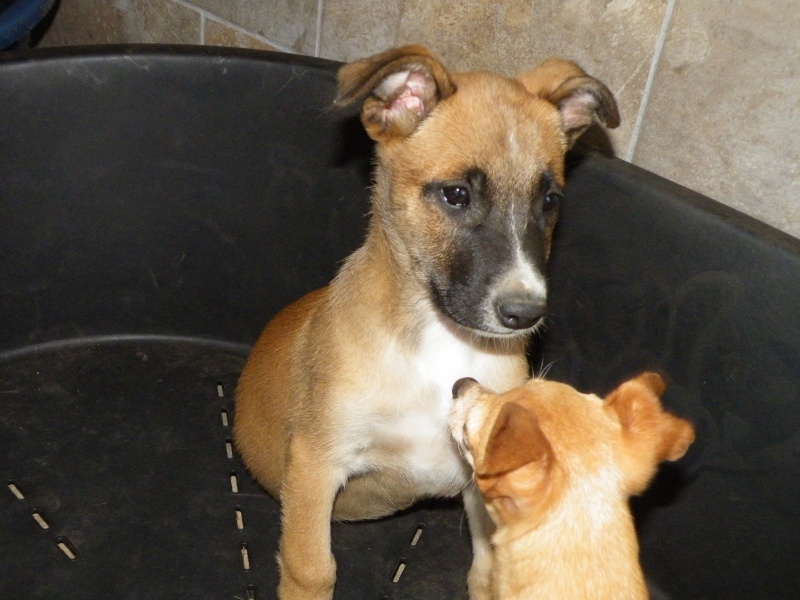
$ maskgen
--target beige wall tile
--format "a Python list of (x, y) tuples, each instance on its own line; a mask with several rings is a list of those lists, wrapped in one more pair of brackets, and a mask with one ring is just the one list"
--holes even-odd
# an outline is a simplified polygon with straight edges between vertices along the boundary
[(323, 7), (319, 55), (347, 62), (402, 43), (420, 42), (430, 46), (451, 69), (492, 69), (508, 74), (533, 66), (549, 54), (575, 59), (588, 71), (607, 83), (619, 101), (623, 124), (609, 136), (616, 153), (648, 169), (719, 200), (800, 237), (800, 0), (674, 0), (674, 12), (638, 138), (634, 129), (668, 5), (667, 0), (459, 0), (404, 0), (380, 3), (365, 0), (68, 0), (63, 0), (40, 45), (115, 43), (201, 43), (201, 20), (205, 18), (205, 39), (208, 44), (270, 48), (264, 37), (283, 49), (314, 55), (317, 49), (317, 9)]
[(61, 2), (49, 28), (44, 34), (39, 45), (44, 46), (113, 43), (149, 43), (200, 44), (200, 16), (198, 12), (169, 0), (118, 0), (111, 2), (104, 0), (66, 0)]
[(489, 69), (511, 74), (533, 66), (547, 56), (558, 55), (575, 60), (591, 74), (603, 80), (615, 94), (620, 105), (623, 123), (611, 136), (616, 152), (623, 155), (627, 150), (667, 5), (666, 0), (613, 0), (606, 2), (591, 0), (508, 0), (501, 2), (488, 2), (484, 0), (407, 0), (402, 2), (378, 3), (367, 0), (326, 0), (323, 9), (320, 54), (324, 57), (348, 61), (397, 45), (414, 42), (424, 43), (437, 53), (448, 67), (458, 70)]
[(275, 47), (254, 36), (242, 31), (233, 28), (226, 24), (214, 20), (210, 18), (206, 18), (204, 29), (204, 44), (209, 45), (247, 48), (265, 50), (276, 50)]
[(403, 2), (385, 2), (380, 7), (367, 0), (325, 0), (321, 20), (320, 53), (322, 57), (348, 62), (380, 51), (402, 43), (398, 38), (398, 32), (403, 16)]
[(651, 95), (634, 159), (635, 163), (765, 221), (800, 238), (800, 2), (796, 0), (751, 0), (747, 2), (707, 0), (702, 3), (678, 0)]
[(188, 0), (189, 3), (239, 26), (243, 29), (272, 40), (283, 48), (296, 52), (313, 55), (316, 50), (318, 0)]

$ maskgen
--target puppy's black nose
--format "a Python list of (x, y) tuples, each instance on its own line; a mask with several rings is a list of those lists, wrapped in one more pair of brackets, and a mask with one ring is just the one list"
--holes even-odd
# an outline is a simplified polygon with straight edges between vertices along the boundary
[(456, 381), (453, 386), (452, 391), (453, 398), (456, 398), (461, 388), (466, 384), (471, 382), (476, 383), (478, 382), (474, 379), (469, 377), (464, 377), (466, 378), (461, 378)]
[(546, 305), (544, 301), (520, 295), (512, 296), (498, 299), (495, 306), (497, 314), (502, 325), (510, 329), (520, 330), (532, 327), (546, 312)]

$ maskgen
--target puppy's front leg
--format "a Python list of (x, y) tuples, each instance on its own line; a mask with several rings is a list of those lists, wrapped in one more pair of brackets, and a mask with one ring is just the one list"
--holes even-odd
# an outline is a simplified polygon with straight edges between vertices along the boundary
[(289, 443), (288, 459), (281, 494), (282, 516), (282, 532), (279, 557), (281, 573), (278, 595), (281, 600), (330, 600), (333, 596), (336, 574), (336, 566), (331, 550), (331, 520), (333, 503), (338, 489), (344, 482), (344, 473), (327, 462), (318, 440), (310, 440), (304, 435), (295, 433)]
[(480, 492), (473, 482), (462, 493), (463, 500), (469, 524), (473, 553), (473, 560), (468, 576), (469, 600), (489, 600), (491, 596), (492, 557), (490, 540), (495, 528), (487, 512)]

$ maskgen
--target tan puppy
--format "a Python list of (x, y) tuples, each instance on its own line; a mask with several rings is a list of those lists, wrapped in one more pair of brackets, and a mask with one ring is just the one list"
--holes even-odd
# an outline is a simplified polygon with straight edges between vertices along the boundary
[(257, 480), (283, 504), (279, 596), (285, 600), (331, 598), (335, 585), (335, 564), (330, 548), (330, 521), (377, 518), (395, 512), (426, 496), (454, 496), (463, 490), (475, 549), (470, 581), (472, 598), (488, 597), (490, 523), (471, 481), (471, 473), (448, 433), (452, 381), (469, 374), (502, 391), (524, 382), (529, 373), (525, 352), (526, 340), (547, 309), (544, 270), (564, 179), (564, 156), (568, 147), (593, 121), (616, 127), (619, 119), (614, 99), (606, 87), (570, 62), (552, 59), (531, 73), (512, 79), (489, 73), (451, 73), (423, 47), (409, 45), (340, 68), (338, 103), (345, 104), (364, 98), (361, 121), (378, 146), (370, 228), (363, 246), (346, 260), (334, 281), (282, 310), (265, 328), (245, 366), (236, 393), (235, 440), (243, 460)]
[(491, 392), (470, 379), (459, 380), (453, 388), (455, 401), (451, 416), (451, 431), (475, 469), (476, 479), (496, 528), (492, 536), (493, 556), (492, 599), (642, 600), (648, 597), (638, 557), (638, 543), (627, 499), (645, 489), (661, 461), (680, 459), (694, 439), (694, 430), (688, 422), (664, 412), (658, 398), (665, 388), (661, 377), (653, 373), (646, 373), (621, 385), (603, 400), (594, 395), (582, 394), (567, 385), (535, 379), (502, 395)]

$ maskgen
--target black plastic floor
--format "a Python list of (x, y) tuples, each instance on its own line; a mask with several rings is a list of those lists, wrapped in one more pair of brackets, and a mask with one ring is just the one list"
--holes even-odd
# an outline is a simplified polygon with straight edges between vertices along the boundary
[[(0, 441), (3, 483), (0, 493), (0, 598), (230, 599), (273, 598), (277, 578), (275, 556), (279, 531), (279, 507), (246, 473), (230, 443), (233, 412), (232, 394), (245, 354), (230, 348), (188, 341), (116, 340), (50, 348), (46, 351), (21, 355), (0, 364)], [(461, 506), (455, 502), (432, 504), (383, 521), (334, 525), (333, 538), (339, 571), (336, 598), (359, 600), (385, 598), (422, 600), (466, 597), (465, 582), (470, 556), (469, 537)]]

